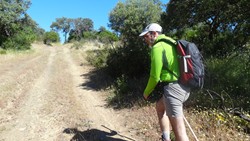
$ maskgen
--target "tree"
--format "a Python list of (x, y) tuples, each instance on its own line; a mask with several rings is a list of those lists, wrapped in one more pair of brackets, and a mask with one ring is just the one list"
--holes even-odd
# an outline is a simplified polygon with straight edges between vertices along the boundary
[(64, 39), (65, 43), (67, 39), (67, 34), (70, 32), (72, 19), (66, 18), (67, 17), (64, 17), (60, 18), (56, 18), (56, 22), (53, 22), (50, 27), (53, 30), (59, 32), (57, 31), (62, 31), (64, 34), (65, 41)]
[(119, 34), (120, 36), (121, 34), (121, 38), (125, 39), (125, 37), (127, 41), (131, 41), (130, 43), (139, 41), (138, 40), (138, 35), (143, 29), (148, 24), (152, 22), (159, 22), (162, 8), (161, 10), (161, 2), (158, 0), (127, 0), (123, 3), (118, 1), (118, 3), (114, 9), (110, 12), (109, 19), (109, 23), (110, 21), (109, 27)]
[(106, 31), (106, 28), (103, 26), (101, 26), (98, 31), (100, 32), (105, 31)]
[(83, 25), (83, 31), (93, 31), (94, 26), (93, 25), (93, 21), (92, 20), (88, 18), (84, 18), (82, 21)]
[(32, 20), (30, 16), (26, 13), (27, 10), (31, 4), (30, 0), (2, 0), (0, 3), (0, 46), (4, 49), (14, 49), (18, 50), (29, 49), (31, 45), (31, 44), (37, 37), (36, 31), (40, 30), (36, 22)]
[(108, 58), (107, 64), (108, 64), (112, 75), (118, 77), (123, 74), (128, 75), (132, 77), (139, 77), (147, 71), (148, 66), (149, 62), (147, 48), (142, 48), (143, 44), (142, 39), (139, 38), (139, 34), (146, 26), (148, 24), (152, 22), (160, 22), (160, 16), (162, 12), (161, 6), (161, 2), (158, 0), (126, 0), (124, 3), (118, 2), (114, 9), (110, 12), (109, 19), (110, 24), (108, 26), (115, 31), (117, 35), (119, 35), (123, 43), (123, 47), (119, 48), (111, 54)]
[(98, 34), (99, 40), (100, 41), (103, 43), (108, 44), (109, 44), (109, 43), (113, 45), (113, 41), (114, 42), (119, 40), (118, 36), (114, 33), (111, 32), (105, 29), (107, 28), (103, 27), (100, 27)]
[[(183, 32), (188, 28), (192, 28), (195, 26), (200, 26), (199, 30), (202, 31), (199, 36), (203, 37), (203, 39), (198, 41), (201, 46), (206, 46), (210, 44), (210, 46), (205, 48), (209, 54), (217, 54), (218, 56), (222, 56), (228, 53), (228, 51), (233, 51), (236, 49), (244, 48), (249, 40), (249, 36), (250, 28), (249, 24), (250, 20), (250, 10), (249, 12), (250, 3), (246, 0), (234, 0), (229, 2), (226, 0), (170, 0), (166, 9), (166, 11), (162, 16), (164, 28), (167, 32), (175, 30), (179, 32), (179, 35), (183, 35)], [(210, 43), (213, 42), (213, 44)]]
[(38, 41), (42, 41), (43, 39), (44, 33), (45, 35), (45, 30), (43, 28), (37, 27), (39, 28), (35, 28), (34, 31), (36, 35), (36, 40)]
[(82, 39), (83, 37), (83, 33), (85, 32), (89, 32), (93, 31), (93, 21), (91, 19), (87, 18), (79, 18), (75, 19), (71, 19), (72, 23), (71, 25), (72, 25), (69, 36), (70, 36), (69, 39), (70, 40), (75, 39), (73, 40), (78, 40), (78, 41)]
[(27, 27), (26, 26), (31, 28), (33, 32), (34, 35), (35, 33), (36, 39), (36, 40), (41, 41), (42, 41), (42, 39), (45, 33), (45, 30), (39, 27), (37, 23), (33, 20), (32, 19), (29, 15), (25, 13), (24, 16), (24, 18), (20, 20), (20, 21), (19, 25), (20, 23), (23, 27)]
[(4, 41), (6, 41), (8, 37), (14, 36), (15, 32), (16, 32), (15, 29), (16, 28), (18, 23), (23, 19), (27, 9), (29, 8), (30, 4), (31, 4), (29, 0), (22, 0), (18, 1), (14, 0), (1, 0), (0, 5), (0, 46), (2, 45)]
[(34, 33), (33, 29), (31, 27), (25, 26), (21, 27), (21, 25), (18, 25), (15, 27), (23, 30), (18, 30), (10, 37), (9, 37), (3, 42), (2, 47), (4, 49), (8, 49), (21, 50), (25, 50), (30, 49), (31, 43), (36, 39), (36, 35)]

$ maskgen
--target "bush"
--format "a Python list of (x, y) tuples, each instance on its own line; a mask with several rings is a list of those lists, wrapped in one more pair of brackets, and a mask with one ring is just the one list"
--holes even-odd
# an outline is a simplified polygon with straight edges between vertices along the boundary
[(55, 43), (60, 41), (60, 38), (58, 33), (53, 31), (49, 31), (51, 32), (46, 32), (44, 35), (44, 40), (43, 38), (44, 44), (50, 45), (51, 43)]
[(72, 43), (74, 44), (70, 47), (72, 48), (77, 49), (83, 48), (83, 43), (82, 42), (78, 42), (76, 41)]
[(86, 31), (84, 32), (83, 33), (83, 39), (91, 39), (92, 40), (97, 39), (97, 36), (95, 32), (90, 31)]
[(213, 58), (206, 60), (206, 70), (205, 87), (205, 91), (201, 92), (201, 91), (194, 95), (192, 99), (191, 103), (195, 101), (196, 104), (193, 103), (193, 105), (199, 105), (204, 107), (225, 108), (230, 108), (241, 107), (245, 110), (249, 111), (250, 95), (249, 97), (250, 87), (249, 88), (250, 80), (250, 52), (236, 52), (223, 59)]
[[(145, 83), (145, 77), (137, 78), (130, 78), (124, 75), (121, 75), (123, 76), (117, 78), (114, 82), (112, 86), (114, 91), (113, 92), (113, 96), (109, 98), (109, 105), (119, 109), (120, 108), (127, 108), (132, 107), (136, 105), (145, 105), (145, 101), (143, 99), (142, 93), (144, 89)], [(146, 80), (148, 78), (147, 76)]]
[(6, 50), (4, 50), (0, 48), (0, 54), (6, 54), (7, 53)]
[(36, 37), (34, 33), (33, 35), (33, 31), (29, 28), (26, 28), (23, 30), (18, 31), (15, 35), (9, 38), (7, 38), (7, 40), (2, 44), (2, 48), (7, 49), (23, 50), (30, 49), (31, 44), (35, 39)]
[(139, 78), (148, 73), (150, 65), (149, 61), (150, 59), (148, 53), (149, 53), (148, 48), (134, 46), (132, 45), (127, 45), (129, 46), (118, 47), (112, 50), (111, 51), (107, 59), (108, 71), (111, 76), (115, 78), (121, 77), (122, 75), (126, 75), (127, 77), (134, 78)]
[(101, 68), (106, 67), (107, 57), (109, 53), (109, 50), (107, 49), (100, 49), (96, 50), (93, 50), (87, 51), (87, 55), (88, 54), (86, 59), (89, 63), (97, 68)]
[(117, 35), (109, 31), (105, 30), (105, 31), (100, 32), (98, 36), (99, 36), (99, 41), (105, 44), (109, 44), (111, 41), (111, 43), (117, 41), (119, 40), (117, 39), (119, 39)]

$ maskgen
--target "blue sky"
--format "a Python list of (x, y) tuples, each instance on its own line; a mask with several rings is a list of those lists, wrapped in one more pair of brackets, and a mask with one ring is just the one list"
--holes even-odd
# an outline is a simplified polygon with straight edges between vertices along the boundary
[[(102, 25), (108, 29), (108, 27), (107, 26), (109, 22), (108, 17), (109, 17), (109, 13), (113, 10), (117, 3), (120, 1), (124, 2), (126, 0), (31, 0), (32, 5), (30, 7), (27, 12), (31, 17), (31, 18), (39, 24), (39, 26), (47, 31), (50, 31), (50, 25), (58, 18), (66, 17), (67, 18), (89, 18), (93, 21), (94, 25), (94, 29), (98, 30)], [(167, 0), (160, 0), (165, 4), (169, 1)]]

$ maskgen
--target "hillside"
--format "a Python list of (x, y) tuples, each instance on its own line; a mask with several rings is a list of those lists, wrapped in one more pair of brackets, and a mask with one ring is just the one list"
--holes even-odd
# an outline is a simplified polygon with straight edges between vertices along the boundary
[[(62, 45), (47, 46), (39, 44), (33, 44), (32, 51), (24, 53), (10, 54), (0, 56), (0, 141), (25, 141), (29, 140), (34, 141), (66, 141), (70, 140), (89, 141), (135, 141), (156, 141), (160, 140), (160, 133), (157, 119), (153, 104), (143, 107), (134, 106), (133, 108), (116, 110), (107, 106), (107, 100), (111, 90), (100, 90), (96, 89), (100, 83), (106, 80), (94, 82), (89, 78), (93, 75), (95, 69), (89, 65), (85, 58), (86, 56), (85, 51), (87, 48), (76, 50), (71, 48), (72, 45)], [(236, 128), (229, 128), (220, 122), (224, 121), (218, 118), (221, 117), (212, 111), (200, 112), (185, 108), (185, 115), (200, 141), (232, 141), (236, 140), (243, 141), (250, 141), (250, 136), (244, 133), (236, 131)], [(187, 127), (188, 134), (191, 141), (195, 140)], [(95, 47), (95, 44), (86, 46), (90, 48)]]

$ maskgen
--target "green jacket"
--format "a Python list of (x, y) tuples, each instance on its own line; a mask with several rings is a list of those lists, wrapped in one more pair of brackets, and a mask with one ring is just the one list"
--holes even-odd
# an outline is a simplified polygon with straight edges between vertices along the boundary
[[(170, 45), (162, 41), (153, 45), (153, 46), (150, 53), (151, 57), (151, 61), (150, 76), (146, 87), (144, 91), (144, 94), (148, 96), (154, 89), (158, 82), (171, 82), (179, 80), (174, 75), (170, 73), (165, 69), (163, 69), (163, 63), (165, 68), (166, 67), (170, 70), (175, 74), (177, 74), (178, 77), (179, 75), (179, 65), (178, 63), (176, 49)], [(164, 35), (164, 34), (160, 34), (155, 41), (156, 42), (161, 39), (164, 38), (166, 38), (171, 41), (175, 43), (177, 42), (171, 38)]]

